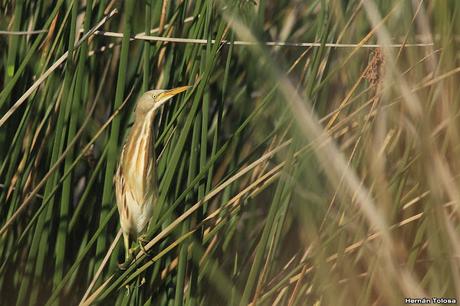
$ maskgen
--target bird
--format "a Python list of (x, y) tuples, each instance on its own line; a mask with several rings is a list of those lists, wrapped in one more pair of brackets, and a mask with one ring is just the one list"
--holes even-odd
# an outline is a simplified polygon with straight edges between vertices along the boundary
[(168, 90), (154, 90), (146, 91), (136, 102), (133, 126), (128, 134), (120, 155), (116, 172), (114, 176), (115, 194), (120, 220), (121, 229), (123, 234), (125, 253), (125, 262), (120, 264), (120, 268), (129, 263), (129, 258), (131, 258), (130, 239), (137, 240), (142, 248), (142, 237), (152, 216), (154, 207), (158, 197), (158, 191), (156, 167), (156, 161), (154, 149), (154, 120), (156, 112), (162, 105), (176, 95), (190, 88), (190, 86), (183, 86)]

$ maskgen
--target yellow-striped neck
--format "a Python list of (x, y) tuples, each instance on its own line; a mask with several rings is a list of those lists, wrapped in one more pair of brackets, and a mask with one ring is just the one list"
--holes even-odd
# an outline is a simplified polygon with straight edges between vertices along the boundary
[(153, 129), (154, 111), (146, 113), (142, 118), (137, 116), (128, 138), (123, 156), (123, 172), (128, 181), (135, 186), (131, 186), (135, 192), (135, 198), (142, 203), (146, 194), (150, 191), (152, 182), (151, 174), (155, 159), (153, 146), (154, 140)]

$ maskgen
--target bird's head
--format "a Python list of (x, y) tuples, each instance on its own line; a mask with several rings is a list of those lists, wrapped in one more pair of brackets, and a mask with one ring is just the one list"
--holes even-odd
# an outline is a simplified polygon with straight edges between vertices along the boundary
[(172, 89), (168, 90), (151, 90), (144, 93), (139, 99), (137, 103), (136, 110), (136, 116), (144, 116), (148, 113), (156, 110), (160, 107), (166, 102), (174, 96), (184, 91), (191, 86), (183, 86)]

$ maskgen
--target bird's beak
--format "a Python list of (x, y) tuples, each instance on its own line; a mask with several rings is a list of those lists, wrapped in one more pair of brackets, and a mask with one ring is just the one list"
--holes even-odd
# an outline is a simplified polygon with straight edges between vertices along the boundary
[(156, 103), (155, 108), (159, 108), (160, 107), (166, 102), (174, 96), (186, 90), (192, 86), (181, 86), (183, 87), (179, 87), (165, 91), (159, 94), (158, 98), (158, 102)]

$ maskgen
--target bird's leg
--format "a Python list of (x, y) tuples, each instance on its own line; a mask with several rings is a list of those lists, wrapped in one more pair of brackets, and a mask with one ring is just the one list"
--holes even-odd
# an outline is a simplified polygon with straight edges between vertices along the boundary
[(133, 258), (131, 249), (129, 247), (129, 233), (125, 233), (123, 232), (124, 243), (125, 253), (125, 260), (123, 263), (119, 264), (118, 265), (121, 270), (126, 270), (129, 265), (132, 261)]
[(127, 261), (130, 255), (129, 242), (129, 234), (123, 233), (124, 240), (125, 254), (125, 262)]

